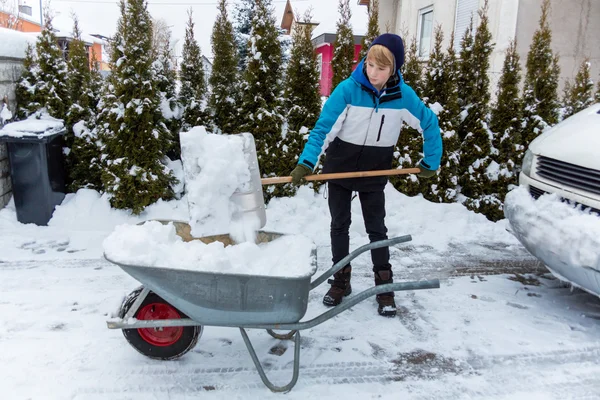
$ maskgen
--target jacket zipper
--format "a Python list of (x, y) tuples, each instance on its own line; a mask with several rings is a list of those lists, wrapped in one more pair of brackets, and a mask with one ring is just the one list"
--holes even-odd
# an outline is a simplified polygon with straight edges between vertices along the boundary
[(382, 114), (381, 123), (379, 129), (377, 138), (377, 142), (381, 141), (380, 140), (382, 129), (384, 123), (385, 117), (385, 113), (383, 116)]

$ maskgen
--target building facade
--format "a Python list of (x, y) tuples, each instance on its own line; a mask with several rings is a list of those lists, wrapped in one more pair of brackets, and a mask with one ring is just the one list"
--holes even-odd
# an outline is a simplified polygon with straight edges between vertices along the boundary
[[(317, 63), (320, 75), (320, 95), (327, 97), (330, 95), (332, 87), (333, 72), (332, 63), (334, 52), (334, 45), (336, 35), (332, 33), (325, 33), (312, 39), (313, 45), (317, 58)], [(358, 35), (354, 35), (354, 69), (360, 60), (358, 58), (361, 48), (361, 42), (364, 36)]]
[[(334, 45), (336, 34), (327, 32), (317, 35), (312, 38), (313, 47), (317, 58), (317, 63), (320, 75), (320, 95), (326, 97), (330, 95), (332, 87), (333, 72), (332, 63), (334, 52)], [(291, 5), (290, 0), (287, 0), (286, 6), (284, 12), (281, 22), (281, 27), (287, 34), (292, 35), (295, 29), (300, 25), (307, 27), (313, 31), (320, 24), (315, 22), (298, 22)], [(354, 69), (360, 60), (358, 58), (360, 52), (363, 35), (354, 35)], [(366, 5), (365, 0), (358, 0), (360, 5)]]
[[(445, 37), (444, 47), (447, 47), (452, 32), (455, 31), (455, 48), (460, 49), (460, 41), (473, 15), (477, 24), (477, 12), (484, 4), (484, 0), (379, 0), (379, 22), (380, 30), (396, 33), (417, 39), (419, 56), (426, 62), (433, 45), (433, 33), (436, 26), (441, 24)], [(551, 0), (549, 23), (552, 33), (552, 48), (560, 57), (561, 87), (568, 78), (572, 80), (586, 57), (590, 59), (592, 78), (596, 82), (600, 77), (600, 47), (597, 43), (600, 33), (600, 0)], [(542, 0), (489, 0), (489, 9), (488, 14), (492, 36), (495, 47), (490, 60), (490, 77), (493, 84), (498, 82), (504, 60), (504, 55), (510, 40), (517, 38), (517, 50), (520, 56), (523, 71), (534, 32), (538, 29)]]
[[(29, 14), (21, 12), (15, 15), (4, 11), (0, 11), (0, 27), (9, 29), (25, 33), (40, 33), (42, 29), (41, 25), (31, 20)], [(108, 70), (108, 63), (103, 59), (106, 52), (105, 48), (107, 44), (107, 38), (97, 35), (81, 35), (84, 42), (90, 63), (98, 63), (99, 70)], [(66, 58), (68, 54), (69, 43), (73, 40), (71, 33), (61, 32), (55, 32), (57, 36), (58, 42)]]

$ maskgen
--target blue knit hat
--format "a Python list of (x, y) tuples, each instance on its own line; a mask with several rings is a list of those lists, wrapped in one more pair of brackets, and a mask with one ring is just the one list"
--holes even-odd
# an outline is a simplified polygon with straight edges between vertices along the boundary
[(395, 61), (395, 70), (398, 70), (404, 63), (404, 46), (402, 38), (396, 34), (384, 33), (376, 38), (372, 43), (371, 46), (376, 45), (381, 45), (387, 48), (393, 54)]

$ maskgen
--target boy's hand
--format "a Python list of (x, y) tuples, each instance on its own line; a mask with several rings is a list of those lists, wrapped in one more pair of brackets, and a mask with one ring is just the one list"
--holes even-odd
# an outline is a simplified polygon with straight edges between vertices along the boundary
[(292, 183), (295, 185), (299, 185), (304, 181), (304, 177), (307, 175), (311, 174), (312, 170), (306, 166), (302, 165), (303, 164), (298, 164), (296, 167), (290, 174), (292, 178)]
[(427, 169), (420, 165), (418, 165), (418, 167), (420, 171), (417, 175), (419, 178), (427, 179), (432, 177), (436, 174), (436, 170), (431, 170)]

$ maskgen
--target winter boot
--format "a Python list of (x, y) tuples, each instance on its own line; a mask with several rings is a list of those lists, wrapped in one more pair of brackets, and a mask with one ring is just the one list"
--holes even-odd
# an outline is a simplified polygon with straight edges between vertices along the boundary
[[(378, 311), (379, 315), (387, 317), (392, 317), (396, 316), (396, 305), (394, 299), (394, 292), (385, 292), (387, 293), (378, 294), (376, 298), (378, 305)], [(373, 267), (375, 275), (375, 286), (384, 284), (393, 283), (393, 274), (390, 265), (382, 268)]]
[(323, 299), (323, 303), (328, 306), (335, 306), (341, 303), (343, 297), (348, 296), (351, 292), (350, 277), (351, 279), (351, 266), (346, 266), (341, 270), (334, 274), (334, 279), (329, 279), (328, 282), (331, 286), (331, 287)]

